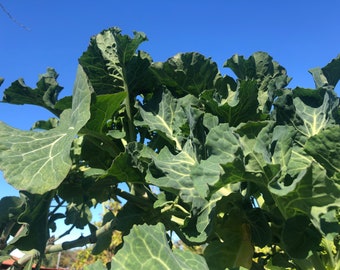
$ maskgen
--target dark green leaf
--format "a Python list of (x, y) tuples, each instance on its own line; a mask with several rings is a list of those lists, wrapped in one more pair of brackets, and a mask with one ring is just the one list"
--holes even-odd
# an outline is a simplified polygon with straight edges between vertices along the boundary
[(112, 121), (113, 115), (116, 112), (122, 107), (122, 103), (126, 97), (125, 91), (120, 93), (102, 95), (96, 96), (95, 102), (91, 106), (91, 117), (85, 126), (85, 128), (91, 130), (92, 132), (105, 133), (106, 130), (111, 129), (108, 122)]
[(48, 68), (46, 73), (40, 76), (39, 80), (37, 83), (37, 88), (33, 89), (25, 85), (23, 78), (16, 81), (8, 88), (4, 92), (3, 101), (8, 103), (15, 104), (28, 104), (37, 105), (45, 108), (49, 110), (53, 113), (58, 116), (62, 112), (54, 107), (58, 99), (58, 95), (63, 88), (58, 84), (56, 80), (58, 75), (54, 69)]
[(253, 80), (257, 82), (257, 86), (259, 90), (258, 95), (258, 99), (259, 105), (258, 109), (260, 112), (269, 113), (271, 109), (272, 104), (277, 95), (276, 91), (283, 88), (287, 86), (291, 78), (288, 77), (285, 69), (275, 61), (273, 61), (271, 56), (264, 52), (256, 52), (247, 59), (242, 56), (236, 55), (229, 59), (225, 62), (224, 66), (232, 69), (232, 70), (240, 80)]
[(191, 94), (197, 97), (205, 90), (214, 88), (214, 82), (217, 75), (219, 74), (216, 63), (198, 53), (180, 53), (169, 59), (163, 63), (154, 63), (151, 68), (159, 82), (167, 87), (175, 97), (181, 97), (187, 94)]
[(34, 249), (40, 251), (38, 252), (43, 253), (48, 239), (49, 237), (49, 233), (47, 225), (48, 216), (50, 204), (53, 197), (53, 193), (51, 192), (45, 193), (44, 195), (30, 194), (26, 192), (23, 192), (20, 194), (22, 199), (26, 201), (26, 206), (25, 211), (21, 213), (17, 220), (18, 224), (23, 225), (28, 231), (23, 230), (20, 235), (11, 240), (11, 245), (15, 240), (15, 246), (21, 250), (26, 250), (26, 251)]
[(204, 256), (210, 269), (223, 270), (227, 268), (240, 267), (245, 267), (249, 270), (252, 264), (253, 246), (251, 241), (251, 237), (248, 225), (244, 223), (243, 224), (242, 215), (238, 212), (232, 211), (229, 215), (228, 221), (224, 224), (220, 235), (223, 234), (223, 240), (221, 241), (217, 240), (213, 241), (205, 248), (204, 252)]
[(145, 78), (151, 61), (150, 57), (145, 53), (140, 53), (136, 54), (137, 49), (141, 43), (147, 40), (145, 34), (140, 32), (135, 32), (133, 38), (121, 34), (121, 30), (117, 28), (110, 28), (93, 37), (87, 50), (79, 59), (79, 63), (81, 64), (90, 80), (96, 93), (100, 95), (103, 94), (110, 94), (129, 90), (130, 93), (137, 91), (140, 86), (147, 81)]
[(312, 75), (316, 86), (316, 88), (318, 88), (326, 86), (330, 86), (335, 87), (340, 78), (340, 55), (339, 55), (324, 67), (322, 68), (314, 68), (309, 70), (309, 71)]
[(67, 225), (71, 224), (76, 226), (76, 228), (82, 229), (90, 222), (92, 218), (92, 214), (90, 210), (90, 207), (86, 204), (80, 204), (78, 205), (74, 203), (70, 203), (67, 207), (66, 213), (65, 224)]
[(9, 196), (7, 197), (3, 197), (0, 201), (0, 224), (3, 224), (11, 220), (16, 220), (21, 212), (23, 212), (23, 211), (25, 207), (25, 202), (22, 198), (13, 196)]
[(306, 216), (298, 215), (287, 220), (283, 229), (282, 236), (282, 240), (286, 250), (289, 255), (294, 258), (298, 258), (303, 259), (308, 256), (310, 251), (316, 251), (318, 248), (321, 241), (322, 236), (310, 222), (310, 220)]

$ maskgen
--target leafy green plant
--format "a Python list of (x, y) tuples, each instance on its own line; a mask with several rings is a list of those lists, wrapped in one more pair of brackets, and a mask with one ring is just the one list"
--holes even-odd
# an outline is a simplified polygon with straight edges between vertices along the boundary
[[(231, 69), (235, 76), (223, 75), (212, 60), (197, 53), (180, 53), (161, 63), (156, 62), (145, 52), (138, 50), (139, 45), (148, 39), (143, 33), (135, 32), (133, 38), (122, 34), (118, 28), (110, 28), (93, 37), (88, 48), (79, 59), (79, 66), (72, 97), (57, 98), (62, 89), (56, 81), (58, 75), (52, 68), (40, 78), (34, 90), (19, 80), (6, 89), (3, 101), (14, 104), (33, 104), (44, 107), (55, 114), (56, 118), (35, 123), (32, 131), (20, 131), (0, 122), (0, 167), (7, 181), (20, 191), (20, 197), (4, 197), (0, 202), (1, 259), (6, 258), (14, 248), (41, 254), (93, 243), (97, 254), (110, 246), (108, 239), (114, 229), (123, 233), (123, 244), (106, 267), (99, 261), (87, 269), (325, 269), (340, 269), (339, 254), (340, 152), (339, 99), (333, 89), (340, 78), (340, 58), (335, 59), (324, 67), (311, 70), (317, 89), (286, 88), (290, 80), (285, 69), (264, 52), (255, 53), (247, 59), (236, 54), (225, 62), (224, 67)], [(91, 234), (59, 246), (49, 242), (49, 228), (53, 230), (57, 219), (64, 219), (66, 223), (80, 229), (89, 226)], [(109, 199), (127, 201), (116, 215), (109, 211), (103, 218), (103, 225), (98, 228), (92, 224), (90, 208)], [(172, 248), (171, 236), (174, 232), (186, 246), (203, 245), (203, 255)], [(65, 214), (58, 211), (61, 205), (66, 205)]]

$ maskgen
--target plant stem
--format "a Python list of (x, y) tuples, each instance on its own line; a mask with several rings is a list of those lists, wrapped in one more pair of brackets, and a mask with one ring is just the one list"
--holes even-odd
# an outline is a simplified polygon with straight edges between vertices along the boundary
[(71, 249), (77, 247), (85, 246), (87, 244), (92, 243), (96, 243), (97, 239), (102, 235), (110, 231), (113, 231), (116, 224), (115, 220), (110, 220), (112, 221), (108, 222), (104, 225), (103, 226), (96, 230), (96, 232), (84, 237), (82, 236), (75, 240), (71, 241), (64, 242), (60, 244), (54, 245), (50, 245), (46, 246), (45, 253), (53, 253)]
[(122, 189), (117, 188), (115, 191), (115, 193), (116, 195), (121, 197), (126, 200), (136, 204), (137, 205), (138, 205), (141, 207), (148, 207), (148, 209), (151, 205), (152, 207), (152, 203), (148, 200), (138, 196), (133, 195), (125, 191), (120, 190)]
[(127, 94), (125, 100), (126, 111), (127, 121), (128, 132), (127, 133), (127, 141), (130, 142), (135, 141), (136, 136), (135, 132), (135, 128), (133, 123), (132, 110), (130, 94), (128, 86), (126, 82), (126, 76), (125, 71), (123, 68), (124, 86), (124, 90)]
[(326, 270), (326, 269), (321, 260), (320, 259), (319, 255), (314, 251), (313, 250), (313, 254), (310, 259), (312, 262), (315, 268), (315, 270)]
[(61, 200), (63, 201), (59, 201), (58, 203), (54, 208), (48, 215), (49, 216), (51, 216), (64, 204), (65, 200)]

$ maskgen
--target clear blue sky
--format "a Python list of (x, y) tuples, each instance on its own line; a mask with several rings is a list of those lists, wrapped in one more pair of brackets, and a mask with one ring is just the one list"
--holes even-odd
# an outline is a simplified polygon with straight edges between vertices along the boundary
[[(132, 35), (133, 30), (146, 32), (149, 40), (140, 47), (149, 52), (155, 61), (164, 61), (178, 52), (197, 51), (214, 60), (222, 70), (223, 62), (236, 53), (247, 56), (256, 51), (266, 51), (277, 61), (287, 69), (289, 76), (293, 77), (290, 87), (300, 86), (315, 87), (312, 79), (307, 70), (317, 66), (323, 66), (340, 53), (340, 2), (336, 0), (329, 1), (297, 0), (278, 1), (250, 0), (211, 0), (207, 1), (179, 0), (163, 1), (159, 0), (143, 1), (138, 0), (66, 1), (36, 1), (0, 0), (0, 2), (18, 23), (13, 22), (6, 13), (0, 10), (0, 76), (6, 79), (0, 90), (1, 98), (5, 88), (12, 82), (20, 77), (24, 78), (27, 85), (34, 87), (39, 75), (45, 72), (47, 67), (54, 67), (60, 75), (58, 82), (65, 87), (64, 95), (71, 94), (78, 58), (87, 47), (90, 37), (104, 29), (114, 26), (120, 27), (124, 34)], [(47, 119), (51, 115), (41, 109), (28, 106), (17, 106), (0, 103), (0, 120), (18, 128), (29, 129), (36, 120)], [(0, 176), (0, 198), (7, 195), (14, 195), (13, 191)], [(18, 25), (23, 24), (29, 31)], [(222, 72), (230, 73), (229, 69)]]

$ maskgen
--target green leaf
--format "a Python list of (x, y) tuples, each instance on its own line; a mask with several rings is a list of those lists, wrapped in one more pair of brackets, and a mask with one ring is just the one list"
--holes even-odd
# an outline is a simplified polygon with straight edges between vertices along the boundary
[(298, 215), (287, 220), (283, 229), (282, 234), (282, 239), (285, 249), (290, 256), (294, 258), (298, 258), (303, 259), (308, 257), (310, 251), (316, 251), (319, 247), (320, 242), (322, 237), (319, 231), (311, 224), (309, 218), (302, 215)]
[(107, 172), (105, 176), (113, 177), (115, 181), (119, 182), (136, 183), (144, 183), (145, 173), (146, 169), (142, 163), (142, 158), (147, 159), (154, 155), (154, 152), (151, 152), (149, 148), (144, 145), (136, 143), (129, 143), (126, 147), (125, 152), (120, 153), (113, 161)]
[(222, 122), (227, 122), (232, 126), (236, 126), (240, 123), (260, 119), (261, 115), (258, 110), (258, 89), (255, 81), (241, 81), (235, 91), (229, 91), (227, 99), (218, 100), (216, 97), (215, 91), (205, 91), (201, 96), (201, 98), (209, 109), (209, 111), (215, 115), (219, 116)]
[(229, 215), (228, 221), (223, 225), (223, 231), (221, 232), (224, 236), (222, 241), (217, 240), (213, 241), (205, 248), (204, 252), (204, 256), (210, 269), (223, 270), (227, 268), (242, 267), (250, 268), (252, 264), (252, 257), (254, 252), (250, 233), (249, 228), (247, 224), (243, 223), (242, 216), (239, 211), (232, 211)]
[(339, 55), (324, 67), (322, 68), (317, 67), (317, 68), (310, 69), (309, 71), (312, 75), (317, 89), (325, 86), (330, 86), (335, 87), (340, 78), (339, 73), (340, 75), (340, 55)]
[(107, 270), (107, 269), (104, 265), (104, 264), (101, 260), (97, 260), (96, 262), (89, 265), (85, 265), (84, 268), (84, 270)]
[(209, 201), (205, 200), (195, 200), (191, 211), (193, 216), (188, 216), (185, 220), (185, 226), (180, 228), (181, 232), (185, 237), (186, 243), (197, 244), (195, 245), (205, 243), (208, 238), (212, 232), (212, 228), (211, 217), (215, 215), (215, 207), (217, 202), (222, 198), (223, 194), (219, 192), (215, 192), (211, 197)]
[(206, 162), (209, 163), (225, 164), (231, 162), (238, 157), (239, 153), (241, 156), (240, 149), (241, 151), (239, 141), (236, 134), (232, 130), (229, 126), (229, 124), (219, 124), (219, 125), (211, 129), (207, 136), (206, 141), (206, 146), (210, 156)]
[(225, 62), (224, 67), (229, 67), (241, 81), (244, 80), (253, 80), (257, 82), (257, 86), (259, 90), (258, 95), (259, 111), (266, 113), (270, 112), (272, 104), (277, 94), (276, 91), (283, 88), (287, 86), (291, 79), (288, 77), (285, 69), (275, 61), (273, 61), (273, 58), (264, 52), (256, 52), (247, 59), (243, 59), (245, 58), (236, 54)]
[(55, 108), (55, 104), (57, 103), (58, 99), (58, 95), (63, 88), (58, 84), (56, 80), (58, 76), (57, 72), (52, 68), (48, 68), (46, 73), (40, 76), (39, 80), (37, 83), (37, 88), (33, 89), (25, 85), (25, 84), (22, 78), (12, 83), (12, 85), (4, 91), (3, 101), (8, 103), (21, 105), (25, 104), (29, 104), (36, 105), (43, 107), (49, 110), (53, 113), (58, 116), (60, 115), (61, 111)]
[(336, 97), (336, 99), (332, 96), (326, 92), (324, 96), (323, 104), (319, 107), (315, 108), (307, 105), (298, 97), (293, 100), (294, 105), (296, 109), (296, 113), (299, 118), (303, 121), (303, 125), (297, 126), (297, 128), (302, 134), (308, 138), (317, 134), (328, 125), (328, 124), (333, 117), (332, 116), (333, 110), (338, 107), (339, 101)]
[[(153, 131), (157, 131), (164, 135), (167, 139), (173, 141), (179, 151), (182, 147), (181, 128), (186, 122), (184, 111), (181, 102), (174, 98), (169, 91), (165, 90), (160, 97), (160, 101), (152, 100), (148, 103), (149, 105), (145, 107), (139, 107), (139, 112), (142, 118), (142, 121), (135, 120), (135, 125), (140, 126), (147, 126)], [(154, 99), (159, 99), (158, 97)]]
[(59, 123), (59, 119), (55, 118), (50, 118), (49, 120), (45, 121), (42, 120), (35, 122), (31, 129), (32, 130), (36, 130), (34, 129), (41, 130), (49, 130), (57, 127)]
[(113, 114), (118, 111), (121, 107), (123, 102), (126, 97), (126, 92), (121, 92), (119, 93), (102, 95), (96, 96), (95, 102), (91, 106), (91, 116), (90, 120), (86, 123), (85, 128), (90, 130), (93, 132), (104, 133), (108, 128), (108, 124), (111, 119), (112, 121)]
[(136, 54), (137, 49), (141, 43), (147, 40), (145, 34), (141, 32), (135, 32), (132, 39), (128, 36), (121, 34), (121, 30), (117, 28), (110, 28), (91, 38), (90, 44), (86, 52), (80, 57), (79, 61), (87, 75), (94, 89), (97, 94), (110, 94), (129, 90), (130, 93), (143, 89), (147, 81), (145, 78), (151, 61), (150, 57), (145, 53), (140, 52)]
[(331, 126), (321, 131), (316, 135), (309, 138), (305, 145), (305, 151), (312, 156), (317, 161), (326, 168), (327, 172), (331, 175), (335, 173), (340, 173), (340, 144), (337, 142), (340, 137), (340, 130), (339, 126)]
[(199, 196), (197, 191), (195, 189), (194, 182), (191, 177), (191, 173), (194, 167), (198, 166), (198, 162), (195, 155), (194, 150), (191, 143), (187, 142), (182, 151), (176, 155), (173, 155), (166, 147), (162, 149), (156, 158), (154, 158), (154, 162), (157, 169), (161, 171), (163, 176), (155, 178), (149, 171), (147, 177), (146, 175), (146, 180), (153, 184), (173, 192), (178, 195), (186, 202), (192, 202), (194, 198)]
[(34, 250), (32, 249), (38, 250), (40, 254), (44, 253), (45, 246), (49, 237), (49, 233), (47, 223), (50, 205), (51, 201), (53, 197), (53, 192), (48, 192), (42, 195), (34, 194), (30, 194), (26, 192), (21, 192), (20, 196), (22, 200), (26, 201), (26, 206), (24, 211), (20, 215), (17, 220), (17, 224), (23, 225), (23, 231), (19, 230), (19, 235), (15, 235), (17, 236), (11, 240), (10, 244), (15, 244), (16, 248), (25, 251)]
[(17, 221), (16, 220), (20, 213), (24, 211), (25, 206), (25, 202), (22, 198), (13, 196), (9, 196), (1, 198), (0, 203), (0, 224), (5, 224), (6, 223), (11, 220)]
[(271, 228), (270, 227), (268, 223), (268, 219), (266, 218), (263, 210), (259, 208), (253, 208), (247, 211), (246, 212), (247, 220), (250, 224), (251, 236), (252, 243), (256, 246), (261, 247), (263, 247), (269, 244), (272, 238)]
[(91, 204), (90, 206), (86, 204), (80, 204), (78, 205), (74, 203), (70, 203), (67, 207), (66, 214), (65, 224), (68, 225), (70, 224), (75, 225), (76, 228), (83, 229), (90, 222), (92, 218), (92, 214), (90, 210)]
[[(149, 172), (146, 179), (151, 183), (175, 193), (181, 197), (184, 202), (193, 202), (197, 198), (204, 198), (208, 196), (209, 192), (209, 186), (212, 186), (218, 182), (222, 169), (219, 165), (219, 162), (222, 163), (233, 154), (227, 153), (228, 149), (224, 152), (220, 153), (218, 149), (213, 149), (216, 151), (214, 156), (206, 160), (199, 161), (198, 163), (192, 143), (188, 141), (181, 152), (175, 155), (172, 154), (167, 148), (163, 148), (160, 152), (156, 159), (154, 157), (154, 163), (157, 169), (161, 171), (162, 173), (160, 177), (155, 177)], [(225, 137), (219, 139), (223, 140)]]
[(219, 74), (216, 63), (198, 53), (180, 53), (162, 63), (154, 63), (151, 67), (151, 69), (160, 83), (168, 88), (175, 97), (181, 97), (187, 94), (191, 94), (197, 97), (205, 90), (214, 88), (214, 82), (217, 75)]
[(124, 238), (124, 246), (113, 258), (111, 265), (111, 269), (121, 269), (132, 270), (136, 269), (165, 270), (169, 269), (174, 270), (203, 270), (208, 268), (203, 257), (188, 251), (179, 251), (173, 252), (170, 248), (166, 236), (164, 225), (159, 223), (155, 226), (142, 225), (138, 226), (134, 226), (129, 235)]
[(90, 117), (90, 110), (91, 88), (81, 67), (79, 67), (75, 84), (72, 110), (66, 110), (61, 114), (59, 127), (44, 132), (22, 131), (11, 127), (0, 121), (0, 169), (3, 170), (5, 179), (13, 186), (17, 189), (24, 190), (34, 193), (42, 194), (57, 187), (64, 179), (68, 173), (71, 166), (70, 151), (72, 143), (78, 132), (86, 123)]
[[(276, 203), (284, 217), (288, 218), (296, 216), (298, 214), (303, 214), (311, 218), (314, 224), (320, 224), (321, 220), (328, 210), (327, 206), (334, 205), (339, 201), (340, 191), (335, 181), (326, 176), (326, 172), (319, 164), (312, 162), (307, 168), (299, 172), (299, 174), (292, 178), (287, 177), (283, 183), (274, 185), (274, 182), (268, 186), (270, 192), (274, 195)], [(318, 212), (314, 211), (314, 207), (318, 208)]]

